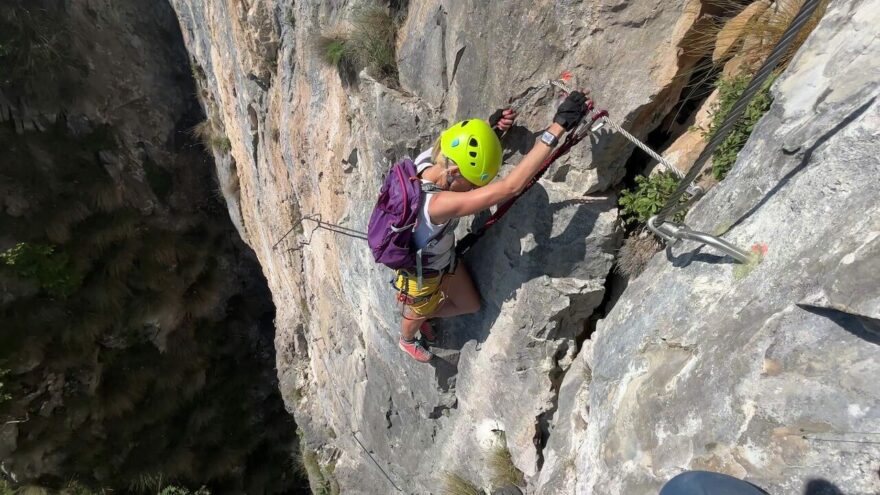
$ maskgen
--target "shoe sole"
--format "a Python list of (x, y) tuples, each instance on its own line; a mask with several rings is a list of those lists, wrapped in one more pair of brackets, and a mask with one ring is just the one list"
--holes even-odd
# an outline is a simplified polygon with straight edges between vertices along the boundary
[(408, 351), (401, 345), (399, 343), (399, 348), (408, 355), (409, 355), (415, 360), (418, 362), (427, 363), (434, 357), (434, 353), (429, 353), (429, 357), (425, 360), (422, 360), (417, 358)]

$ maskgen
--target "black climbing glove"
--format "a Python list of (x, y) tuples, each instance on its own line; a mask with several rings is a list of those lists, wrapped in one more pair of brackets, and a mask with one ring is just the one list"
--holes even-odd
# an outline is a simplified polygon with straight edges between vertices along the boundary
[(488, 122), (491, 128), (496, 128), (503, 115), (504, 109), (499, 108), (489, 117)]
[(559, 106), (552, 122), (562, 125), (568, 132), (579, 123), (586, 113), (586, 106), (587, 96), (582, 92), (573, 90)]
[(508, 131), (513, 124), (517, 116), (516, 112), (513, 109), (507, 108), (505, 109), (498, 109), (488, 119), (489, 124), (494, 130), (496, 134), (500, 136), (504, 133)]

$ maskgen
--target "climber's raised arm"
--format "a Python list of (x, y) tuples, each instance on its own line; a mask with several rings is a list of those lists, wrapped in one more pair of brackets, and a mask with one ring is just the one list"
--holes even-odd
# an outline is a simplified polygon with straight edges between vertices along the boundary
[(489, 183), (497, 173), (501, 160), (501, 145), (491, 128), (484, 122), (476, 119), (462, 122), (445, 131), (440, 140), (440, 154), (435, 158), (434, 166), (422, 173), (422, 179), (434, 182), (441, 191), (437, 193), (427, 209), (432, 223), (441, 224), (451, 219), (473, 214), (505, 201), (522, 192), (541, 167), (564, 132), (579, 122), (584, 112), (586, 97), (582, 92), (572, 92), (560, 106), (552, 123), (520, 162), (509, 174), (497, 181)]

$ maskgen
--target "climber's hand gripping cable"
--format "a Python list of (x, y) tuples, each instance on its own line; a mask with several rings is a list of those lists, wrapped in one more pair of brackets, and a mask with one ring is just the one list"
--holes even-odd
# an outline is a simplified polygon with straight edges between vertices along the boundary
[(497, 109), (489, 118), (488, 122), (492, 128), (496, 129), (496, 132), (501, 131), (501, 133), (505, 133), (509, 130), (517, 116), (517, 111), (509, 107), (504, 109)]

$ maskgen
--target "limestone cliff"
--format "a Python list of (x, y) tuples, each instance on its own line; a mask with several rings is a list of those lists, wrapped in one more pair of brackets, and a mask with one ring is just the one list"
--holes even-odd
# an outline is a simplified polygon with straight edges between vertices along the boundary
[[(877, 489), (867, 453), (855, 455), (865, 467), (838, 466), (827, 461), (844, 452), (845, 443), (812, 443), (791, 434), (805, 428), (825, 432), (876, 431), (876, 392), (866, 378), (877, 368), (876, 342), (853, 335), (872, 335), (877, 293), (855, 260), (868, 259), (878, 215), (866, 192), (878, 175), (871, 147), (876, 145), (876, 46), (868, 19), (877, 1), (838, 1), (777, 88), (779, 100), (752, 140), (730, 179), (693, 209), (692, 222), (711, 231), (721, 223), (737, 243), (768, 242), (767, 261), (739, 281), (732, 278), (729, 259), (678, 245), (670, 256), (657, 255), (648, 270), (624, 294), (590, 341), (591, 318), (606, 298), (606, 282), (622, 233), (617, 217), (615, 187), (626, 176), (631, 144), (606, 131), (562, 160), (466, 258), (485, 302), (480, 314), (441, 323), (443, 351), (430, 367), (413, 362), (396, 348), (399, 312), (388, 284), (389, 271), (374, 264), (363, 240), (322, 229), (315, 219), (363, 232), (383, 175), (394, 159), (426, 149), (446, 123), (469, 116), (484, 116), (536, 85), (568, 69), (620, 123), (643, 139), (673, 112), (698, 57), (681, 47), (700, 32), (709, 5), (698, 1), (496, 2), (391, 2), (392, 14), (402, 20), (397, 45), (399, 84), (381, 82), (365, 72), (353, 76), (322, 63), (315, 40), (344, 24), (363, 2), (313, 2), (172, 0), (198, 74), (203, 104), (231, 142), (231, 154), (216, 157), (231, 216), (261, 262), (277, 305), (276, 344), (283, 397), (325, 469), (323, 474), (346, 493), (438, 493), (446, 470), (488, 487), (487, 451), (504, 440), (532, 492), (556, 493), (655, 493), (661, 482), (682, 469), (701, 466), (731, 472), (786, 491), (813, 473), (861, 490)], [(549, 94), (527, 108), (504, 143), (512, 165), (550, 118), (557, 100)], [(808, 374), (825, 395), (785, 402), (781, 390), (810, 395), (797, 387)], [(823, 309), (850, 312), (868, 331), (850, 333)], [(844, 287), (835, 265), (850, 252), (846, 273), (862, 273)], [(849, 417), (802, 415), (847, 403)], [(854, 70), (843, 91), (829, 74)], [(819, 157), (843, 156), (861, 165), (847, 167)], [(836, 373), (827, 367), (831, 351), (843, 363)], [(838, 50), (833, 58), (816, 47), (831, 42)], [(850, 375), (847, 387), (833, 389), (829, 382)], [(695, 416), (702, 411), (718, 411), (712, 419)], [(839, 151), (822, 151), (838, 140)]]

